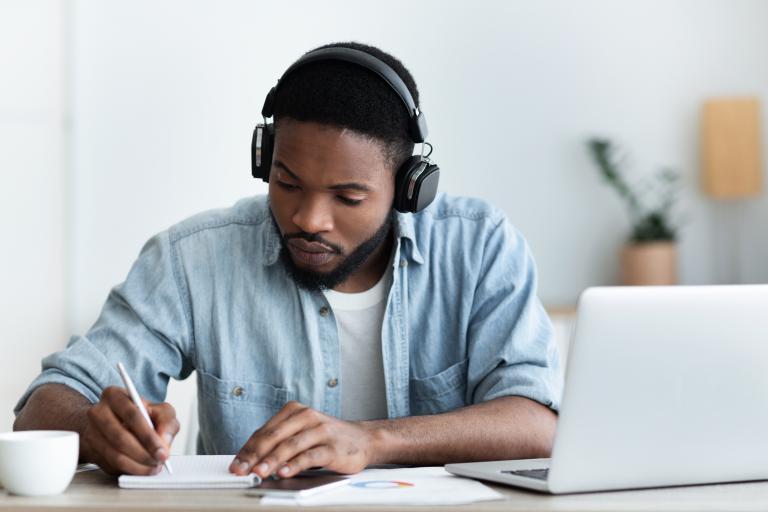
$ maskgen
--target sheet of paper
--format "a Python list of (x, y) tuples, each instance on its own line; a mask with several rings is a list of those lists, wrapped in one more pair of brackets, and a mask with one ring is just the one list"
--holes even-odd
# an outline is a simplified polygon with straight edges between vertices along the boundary
[(446, 472), (443, 467), (421, 467), (415, 468), (381, 469), (369, 469), (352, 476), (348, 485), (313, 496), (301, 498), (287, 498), (265, 497), (260, 501), (262, 505), (311, 506), (369, 505), (456, 505), (484, 501), (503, 499), (502, 495), (479, 482), (469, 479), (454, 476)]
[(194, 455), (192, 456), (172, 456), (170, 460), (173, 468), (173, 475), (168, 474), (165, 469), (157, 475), (151, 476), (142, 476), (123, 475), (118, 478), (120, 488), (133, 489), (193, 489), (216, 488), (248, 488), (260, 484), (260, 478), (255, 474), (240, 476), (230, 473), (228, 469), (235, 455)]

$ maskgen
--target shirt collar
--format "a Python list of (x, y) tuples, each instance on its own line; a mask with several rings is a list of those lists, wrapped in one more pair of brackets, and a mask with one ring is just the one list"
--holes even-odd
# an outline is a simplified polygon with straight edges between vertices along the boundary
[[(404, 258), (410, 253), (411, 258), (415, 263), (423, 264), (424, 260), (416, 241), (413, 215), (395, 212), (393, 227), (396, 239), (396, 244), (400, 249), (400, 253)], [(271, 215), (270, 216), (263, 231), (262, 241), (263, 249), (263, 264), (266, 266), (271, 266), (278, 260), (282, 243), (279, 231)], [(408, 240), (409, 244), (401, 244), (401, 240)]]
[[(400, 248), (400, 253), (402, 257), (406, 257), (410, 251), (410, 256), (413, 261), (420, 264), (425, 263), (416, 240), (413, 214), (405, 213), (395, 212), (394, 227), (396, 239), (396, 243)], [(409, 244), (401, 244), (401, 240), (408, 240)]]
[(282, 241), (279, 231), (270, 210), (266, 224), (262, 234), (263, 258), (263, 264), (266, 266), (271, 266), (277, 261), (280, 253)]

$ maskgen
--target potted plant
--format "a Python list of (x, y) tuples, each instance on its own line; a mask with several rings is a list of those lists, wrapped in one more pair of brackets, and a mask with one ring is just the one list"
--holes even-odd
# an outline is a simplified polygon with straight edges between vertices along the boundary
[(587, 141), (590, 153), (606, 183), (617, 191), (627, 205), (632, 225), (632, 229), (629, 239), (622, 249), (620, 257), (621, 283), (629, 285), (671, 285), (677, 283), (677, 228), (671, 217), (679, 189), (679, 172), (666, 168), (634, 185), (630, 184), (620, 170), (622, 159), (618, 158), (616, 149), (610, 140), (594, 138)]

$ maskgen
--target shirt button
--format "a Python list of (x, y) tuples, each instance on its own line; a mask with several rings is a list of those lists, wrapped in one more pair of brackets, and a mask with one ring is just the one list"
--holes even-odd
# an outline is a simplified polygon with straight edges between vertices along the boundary
[(327, 317), (329, 313), (329, 308), (325, 306), (324, 306), (319, 309), (319, 314), (323, 317)]
[(239, 386), (235, 386), (232, 391), (232, 393), (233, 395), (238, 397), (244, 394), (245, 391), (243, 387)]
[(407, 260), (403, 259), (401, 259), (399, 264), (401, 268), (403, 268), (407, 266)]
[(338, 382), (339, 381), (335, 378), (331, 378), (327, 383), (328, 387), (329, 387), (333, 388), (337, 386)]

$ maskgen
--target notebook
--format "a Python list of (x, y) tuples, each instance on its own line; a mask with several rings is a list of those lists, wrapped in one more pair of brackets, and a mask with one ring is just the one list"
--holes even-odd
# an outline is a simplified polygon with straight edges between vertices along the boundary
[(240, 489), (258, 486), (261, 482), (260, 476), (253, 474), (240, 476), (230, 473), (228, 469), (235, 455), (193, 455), (191, 456), (172, 456), (171, 461), (173, 469), (173, 476), (164, 469), (158, 475), (148, 476), (122, 475), (118, 478), (119, 487), (127, 489)]

